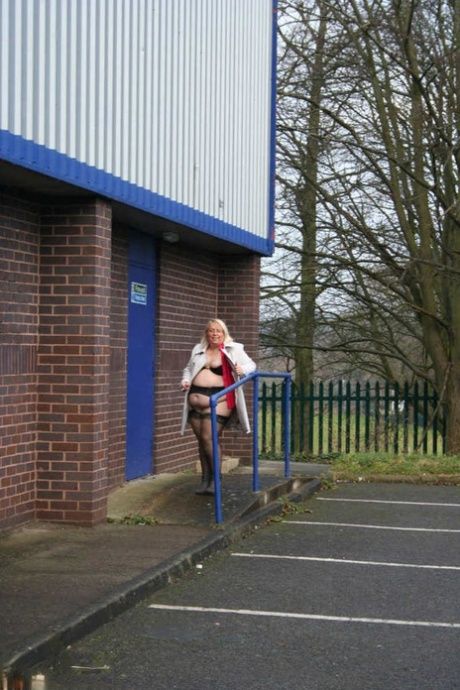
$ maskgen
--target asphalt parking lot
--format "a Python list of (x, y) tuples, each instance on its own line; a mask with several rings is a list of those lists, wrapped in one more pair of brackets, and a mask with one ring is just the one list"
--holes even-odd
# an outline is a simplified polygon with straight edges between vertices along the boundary
[(295, 512), (259, 530), (227, 552), (209, 559), (190, 573), (69, 649), (51, 665), (37, 669), (45, 690), (74, 690), (91, 687), (130, 690), (147, 687), (191, 689), (264, 688), (303, 688), (315, 690), (401, 690), (452, 690), (460, 688), (460, 499), (458, 487), (422, 486), (402, 484), (345, 484), (319, 494), (302, 505), (308, 512)]

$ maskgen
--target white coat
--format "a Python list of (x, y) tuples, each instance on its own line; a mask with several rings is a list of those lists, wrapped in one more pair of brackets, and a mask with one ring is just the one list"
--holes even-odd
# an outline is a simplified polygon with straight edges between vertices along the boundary
[[(256, 369), (256, 364), (246, 353), (242, 344), (234, 341), (225, 344), (224, 351), (232, 367), (233, 374), (236, 382), (238, 377), (234, 369), (235, 365), (239, 364), (242, 368), (245, 376)], [(190, 359), (183, 372), (182, 380), (192, 383), (193, 379), (205, 365), (207, 360), (206, 355), (206, 350), (200, 343), (193, 348)], [(250, 427), (246, 404), (242, 385), (235, 390), (236, 409), (239, 422), (246, 433), (250, 433)], [(182, 419), (181, 434), (185, 432), (190, 407), (188, 401), (188, 390), (185, 395)]]

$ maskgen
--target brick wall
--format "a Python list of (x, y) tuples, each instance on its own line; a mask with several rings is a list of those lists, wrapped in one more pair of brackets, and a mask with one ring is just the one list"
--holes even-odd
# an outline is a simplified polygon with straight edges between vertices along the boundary
[(155, 473), (174, 471), (194, 467), (197, 458), (196, 441), (190, 429), (183, 438), (180, 433), (184, 395), (180, 389), (181, 374), (188, 360), (192, 347), (200, 340), (206, 321), (216, 315), (217, 304), (218, 264), (216, 257), (202, 252), (193, 252), (180, 245), (169, 245), (165, 243), (160, 246), (158, 269), (157, 351), (155, 421)]
[(78, 203), (64, 204), (43, 210), (41, 231), (40, 336), (38, 357), (39, 389), (39, 420), (37, 470), (37, 518), (45, 520), (94, 524), (106, 517), (108, 434), (108, 393), (110, 358), (109, 339), (111, 224), (111, 207), (101, 199)]
[[(249, 355), (256, 359), (258, 347), (258, 324), (260, 261), (258, 257), (221, 257), (203, 252), (192, 252), (179, 245), (170, 246), (165, 244), (162, 248), (159, 267), (157, 339), (156, 406), (155, 472), (175, 471), (195, 466), (197, 458), (196, 441), (189, 428), (184, 437), (179, 436), (184, 396), (179, 387), (182, 370), (187, 362), (191, 349), (200, 339), (207, 321), (216, 316), (225, 320), (235, 340), (243, 342)], [(251, 438), (227, 430), (224, 435), (223, 448), (224, 454), (236, 455), (247, 463), (251, 457)], [(251, 390), (248, 386), (246, 393), (250, 411), (251, 399)]]
[[(257, 362), (259, 341), (259, 331), (258, 326), (259, 316), (260, 274), (260, 258), (256, 256), (226, 256), (221, 258), (219, 269), (219, 287), (218, 310), (221, 317), (226, 323), (234, 340), (244, 343), (246, 352)], [(246, 464), (251, 462), (252, 456), (252, 437), (229, 430), (225, 433), (224, 453), (240, 458), (241, 463)], [(250, 382), (244, 389), (246, 402), (250, 419), (252, 411), (252, 386)]]
[(125, 477), (126, 435), (126, 412), (127, 340), (128, 308), (128, 232), (126, 228), (114, 226), (112, 234), (112, 260), (111, 283), (110, 324), (110, 371), (109, 394), (109, 430), (108, 483), (110, 488), (123, 484)]
[[(48, 208), (0, 194), (0, 527), (16, 525), (34, 518), (91, 525), (105, 518), (107, 490), (124, 482), (125, 470), (128, 234), (129, 230), (120, 226), (111, 231), (111, 206), (100, 200), (64, 203)], [(154, 471), (158, 473), (195, 467), (197, 455), (195, 438), (189, 428), (183, 438), (180, 434), (183, 394), (179, 387), (181, 375), (193, 345), (199, 340), (207, 320), (217, 315), (226, 321), (234, 338), (244, 343), (249, 354), (256, 359), (258, 334), (259, 259), (252, 257), (223, 257), (182, 246), (163, 243), (159, 248), (156, 330), (155, 430)], [(228, 430), (224, 436), (224, 452), (250, 458), (251, 438), (236, 436)]]
[(38, 328), (38, 290), (39, 214), (36, 206), (10, 196), (0, 191), (0, 433), (0, 527), (10, 527), (35, 518), (36, 406), (37, 380), (36, 369), (36, 359)]

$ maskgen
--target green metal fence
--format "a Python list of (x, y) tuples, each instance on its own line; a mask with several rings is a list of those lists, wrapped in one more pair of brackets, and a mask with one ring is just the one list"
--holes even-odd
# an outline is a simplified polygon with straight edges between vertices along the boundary
[[(308, 390), (292, 385), (290, 439), (291, 453), (309, 456), (320, 456), (334, 453), (369, 452), (382, 452), (407, 453), (417, 451), (436, 454), (445, 452), (445, 420), (441, 418), (437, 394), (424, 382), (411, 385), (385, 382), (332, 382), (311, 384)], [(280, 384), (263, 382), (259, 390), (259, 445), (262, 455), (277, 457), (282, 451), (282, 412), (281, 407), (282, 389)]]

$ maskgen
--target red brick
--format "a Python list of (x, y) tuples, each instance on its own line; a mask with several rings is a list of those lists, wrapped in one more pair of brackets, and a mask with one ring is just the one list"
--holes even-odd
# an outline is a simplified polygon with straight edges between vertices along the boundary
[[(7, 271), (13, 289), (0, 294), (0, 305), (7, 327), (0, 349), (0, 433), (2, 437), (0, 479), (0, 526), (25, 519), (33, 517), (35, 487), (37, 518), (91, 525), (105, 518), (106, 491), (124, 482), (125, 462), (128, 290), (128, 228), (115, 226), (112, 231), (110, 205), (102, 199), (42, 206), (0, 195), (0, 235), (4, 252), (0, 258), (0, 271)], [(225, 320), (235, 338), (243, 342), (252, 357), (257, 353), (258, 259), (250, 256), (219, 256), (203, 250), (195, 252), (183, 245), (162, 245), (159, 253), (156, 328), (155, 429), (154, 471), (176, 471), (194, 466), (197, 446), (190, 429), (182, 439), (179, 434), (183, 397), (178, 384), (192, 346), (199, 340), (207, 319), (218, 316)], [(237, 441), (226, 431), (223, 451), (244, 454), (250, 446), (250, 440)], [(243, 318), (239, 309), (243, 304), (245, 313)]]

